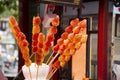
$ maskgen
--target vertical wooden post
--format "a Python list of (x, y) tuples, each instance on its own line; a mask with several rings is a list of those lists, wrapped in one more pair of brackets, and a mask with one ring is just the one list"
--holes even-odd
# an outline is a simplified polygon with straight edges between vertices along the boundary
[[(29, 14), (28, 16), (29, 12), (29, 1), (21, 0), (19, 0), (19, 26), (22, 32), (27, 36), (30, 34), (28, 33), (29, 31), (28, 32), (29, 28)], [(22, 59), (22, 55), (20, 51), (19, 52), (19, 56), (18, 67), (19, 65), (18, 70), (20, 71), (22, 67), (24, 64), (24, 60)], [(22, 78), (24, 78), (22, 74), (22, 72), (19, 76), (20, 80)], [(28, 41), (28, 37), (26, 37), (27, 39)]]
[(99, 26), (98, 37), (98, 80), (108, 80), (108, 74), (107, 76), (108, 71), (107, 68), (108, 68), (107, 64), (108, 64), (107, 60), (108, 50), (107, 52), (108, 46), (107, 44), (108, 40), (107, 42), (108, 38), (107, 40), (108, 35), (107, 37), (107, 32), (108, 28), (107, 30), (108, 24), (108, 2), (110, 1), (106, 0), (99, 0), (99, 21), (98, 28)]

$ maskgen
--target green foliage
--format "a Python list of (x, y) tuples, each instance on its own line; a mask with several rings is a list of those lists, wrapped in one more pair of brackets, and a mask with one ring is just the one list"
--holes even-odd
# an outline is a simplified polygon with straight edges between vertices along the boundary
[(14, 17), (18, 18), (18, 0), (0, 0), (0, 15), (2, 15), (4, 17), (9, 17), (11, 15), (16, 16)]

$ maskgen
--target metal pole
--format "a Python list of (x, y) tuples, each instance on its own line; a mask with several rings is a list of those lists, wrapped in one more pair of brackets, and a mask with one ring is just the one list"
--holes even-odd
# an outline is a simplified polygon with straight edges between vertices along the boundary
[(98, 80), (108, 80), (108, 73), (107, 75), (108, 72), (107, 67), (108, 69), (108, 65), (106, 64), (108, 64), (107, 59), (108, 53), (107, 48), (108, 50), (108, 44), (107, 46), (108, 41), (107, 36), (108, 38), (107, 34), (108, 28), (107, 30), (108, 24), (108, 2), (110, 1), (106, 0), (99, 0), (99, 20), (98, 27), (99, 27), (98, 31), (99, 29), (98, 34)]

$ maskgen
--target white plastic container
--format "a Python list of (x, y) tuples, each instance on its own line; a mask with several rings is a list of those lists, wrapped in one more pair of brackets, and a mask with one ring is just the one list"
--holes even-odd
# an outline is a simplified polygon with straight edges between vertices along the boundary
[[(30, 67), (27, 67), (25, 64), (22, 68), (22, 71), (25, 78), (25, 80), (42, 80), (46, 80), (46, 78), (49, 72), (49, 66), (43, 63), (42, 63), (41, 67), (40, 65), (38, 69), (38, 66), (34, 63), (32, 63)], [(38, 70), (38, 71), (37, 72), (37, 70)], [(31, 74), (31, 75), (30, 76), (30, 74)], [(33, 79), (31, 79), (31, 78), (32, 78)]]

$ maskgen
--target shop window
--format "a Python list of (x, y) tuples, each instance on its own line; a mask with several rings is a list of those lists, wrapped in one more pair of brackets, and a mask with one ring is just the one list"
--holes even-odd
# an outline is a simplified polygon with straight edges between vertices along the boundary
[(96, 16), (94, 17), (92, 17), (92, 25), (91, 30), (93, 31), (97, 31), (98, 29), (98, 19), (97, 21), (98, 17)]
[(97, 80), (97, 64), (98, 58), (97, 60), (98, 52), (98, 16), (96, 15), (90, 15), (89, 19), (90, 21), (89, 22), (89, 26), (87, 27), (87, 31), (89, 38), (88, 36), (87, 48), (86, 52), (87, 50), (86, 57), (87, 59), (86, 66), (87, 64), (86, 68), (87, 72), (86, 70), (86, 75), (92, 80)]
[(116, 21), (115, 26), (115, 35), (116, 37), (120, 37), (120, 14), (117, 14), (116, 16), (116, 20), (115, 23)]
[(90, 39), (90, 44), (91, 52), (90, 50), (91, 54), (91, 74), (90, 72), (91, 76), (91, 79), (97, 80), (97, 48), (98, 44), (97, 46), (98, 41), (98, 37), (97, 39), (98, 35), (96, 34), (91, 34)]

